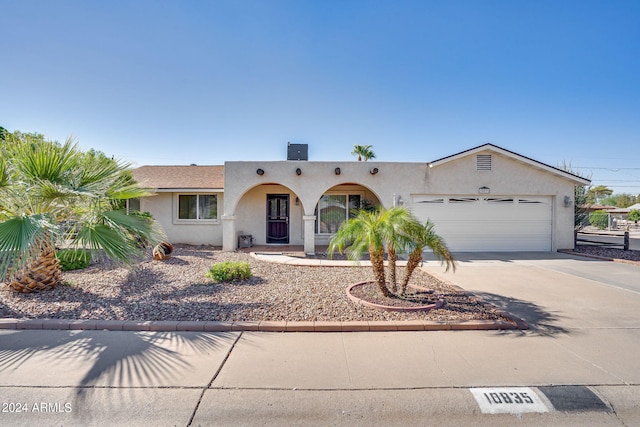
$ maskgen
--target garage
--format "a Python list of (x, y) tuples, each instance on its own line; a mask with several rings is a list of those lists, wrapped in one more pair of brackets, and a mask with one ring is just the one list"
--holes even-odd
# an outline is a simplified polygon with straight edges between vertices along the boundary
[(415, 195), (412, 199), (412, 213), (423, 221), (430, 219), (435, 225), (435, 232), (444, 238), (450, 250), (458, 252), (499, 251), (551, 251), (552, 246), (553, 212), (551, 197), (539, 196), (491, 196)]

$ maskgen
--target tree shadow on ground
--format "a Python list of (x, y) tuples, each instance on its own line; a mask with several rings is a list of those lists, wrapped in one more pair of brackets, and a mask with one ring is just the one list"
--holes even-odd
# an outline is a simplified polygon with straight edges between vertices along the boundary
[[(74, 384), (77, 403), (82, 407), (88, 392), (95, 387), (163, 387), (179, 381), (190, 370), (195, 368), (189, 362), (189, 354), (209, 354), (214, 351), (231, 347), (237, 338), (237, 333), (169, 332), (68, 331), (17, 331), (3, 336), (0, 345), (0, 371), (6, 379), (12, 372), (28, 368), (21, 366), (29, 363), (32, 358), (40, 359), (36, 367), (27, 369), (44, 369), (43, 376), (48, 370), (58, 368), (62, 365), (77, 365), (77, 369), (85, 373), (78, 379), (70, 379)], [(195, 386), (205, 386), (209, 378), (201, 378)], [(217, 370), (215, 365), (206, 372), (212, 374)]]
[(477, 297), (516, 318), (523, 320), (528, 324), (530, 333), (542, 336), (552, 336), (560, 334), (568, 334), (569, 330), (556, 324), (564, 317), (555, 313), (549, 312), (542, 307), (531, 302), (496, 294), (484, 292), (473, 292)]

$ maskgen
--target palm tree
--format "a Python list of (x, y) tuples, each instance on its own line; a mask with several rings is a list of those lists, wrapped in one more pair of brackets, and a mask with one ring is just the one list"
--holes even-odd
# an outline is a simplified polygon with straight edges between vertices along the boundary
[(354, 151), (350, 154), (359, 156), (358, 157), (358, 161), (362, 161), (362, 160), (366, 161), (370, 159), (372, 159), (376, 157), (374, 152), (372, 150), (372, 145), (354, 145)]
[[(330, 255), (337, 250), (341, 255), (347, 248), (349, 258), (356, 261), (365, 251), (369, 252), (376, 283), (382, 294), (386, 297), (392, 297), (396, 295), (404, 295), (411, 276), (422, 260), (422, 254), (425, 248), (430, 248), (438, 259), (447, 265), (447, 271), (451, 268), (455, 269), (454, 260), (443, 239), (434, 232), (433, 224), (428, 220), (424, 226), (404, 207), (394, 207), (387, 210), (381, 207), (374, 211), (357, 210), (354, 217), (343, 223), (338, 231), (331, 240), (328, 249)], [(401, 283), (401, 290), (397, 293), (396, 278), (396, 269), (397, 253), (401, 250), (410, 250), (405, 274)], [(384, 263), (384, 256), (385, 246), (388, 252), (389, 276), (391, 291), (387, 285)]]
[(454, 272), (456, 267), (452, 255), (443, 239), (435, 233), (433, 224), (429, 220), (423, 225), (416, 220), (408, 224), (408, 228), (403, 231), (413, 239), (413, 248), (409, 255), (406, 268), (405, 274), (401, 283), (400, 295), (404, 295), (410, 278), (414, 271), (423, 259), (423, 251), (427, 248), (432, 250), (436, 258), (446, 265), (446, 272), (451, 268)]
[[(382, 294), (386, 297), (392, 296), (387, 284), (384, 263), (385, 246), (391, 247), (393, 254), (399, 248), (406, 247), (407, 237), (399, 231), (407, 228), (405, 222), (413, 220), (410, 214), (404, 207), (397, 207), (386, 209), (381, 207), (372, 211), (360, 210), (354, 211), (355, 216), (344, 222), (331, 240), (327, 251), (331, 254), (337, 250), (341, 255), (348, 247), (348, 257), (353, 260), (357, 260), (366, 250), (369, 254), (377, 286)], [(390, 255), (389, 264), (392, 277), (395, 278), (395, 260)]]
[(143, 238), (152, 243), (162, 240), (163, 234), (155, 220), (139, 216), (130, 216), (116, 207), (122, 200), (147, 195), (147, 191), (139, 187), (128, 175), (130, 165), (101, 156), (90, 159), (70, 138), (63, 144), (44, 140), (42, 135), (14, 133), (8, 135), (7, 143), (1, 147), (0, 166), (0, 280), (8, 283), (14, 289), (22, 292), (49, 289), (61, 282), (60, 266), (55, 256), (55, 244), (65, 241), (75, 248), (101, 249), (110, 258), (129, 264), (142, 253), (138, 241)]

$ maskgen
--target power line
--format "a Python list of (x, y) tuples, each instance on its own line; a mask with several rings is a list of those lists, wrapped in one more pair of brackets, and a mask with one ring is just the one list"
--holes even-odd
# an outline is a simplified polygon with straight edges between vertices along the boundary
[(573, 166), (574, 168), (579, 169), (590, 169), (607, 170), (611, 171), (616, 172), (623, 170), (640, 170), (640, 167), (630, 167), (612, 168), (602, 167), (582, 166)]

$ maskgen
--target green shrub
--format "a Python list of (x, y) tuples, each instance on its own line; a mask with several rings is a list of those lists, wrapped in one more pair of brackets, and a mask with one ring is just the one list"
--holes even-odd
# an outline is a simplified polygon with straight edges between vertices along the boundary
[(57, 252), (56, 255), (60, 263), (60, 267), (62, 271), (65, 271), (81, 269), (87, 268), (91, 260), (91, 254), (88, 250), (82, 249), (65, 249)]
[(589, 217), (589, 221), (591, 225), (600, 229), (604, 229), (608, 227), (609, 216), (607, 212), (603, 210), (597, 210), (592, 213)]
[(237, 262), (228, 261), (214, 264), (206, 274), (206, 277), (213, 279), (218, 282), (230, 282), (247, 279), (252, 276), (250, 266), (248, 262)]
[(632, 221), (637, 224), (640, 219), (640, 210), (634, 209), (630, 211), (628, 215), (628, 220), (631, 221)]

